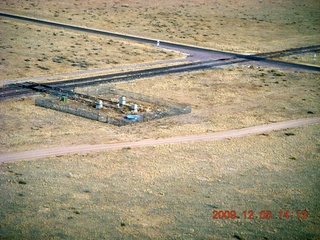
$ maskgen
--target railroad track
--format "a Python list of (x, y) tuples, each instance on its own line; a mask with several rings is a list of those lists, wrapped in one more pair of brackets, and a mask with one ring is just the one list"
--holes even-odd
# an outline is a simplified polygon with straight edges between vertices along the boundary
[[(209, 60), (199, 59), (200, 61), (173, 66), (156, 68), (119, 73), (83, 78), (72, 79), (63, 81), (58, 81), (45, 84), (50, 87), (54, 87), (67, 90), (75, 88), (114, 82), (127, 81), (142, 78), (151, 77), (168, 74), (210, 69), (232, 64), (251, 61), (257, 61), (279, 66), (316, 71), (320, 71), (320, 67), (316, 67), (284, 62), (275, 60), (271, 60), (271, 58), (275, 58), (292, 55), (302, 54), (310, 52), (320, 52), (320, 45), (306, 47), (296, 48), (280, 51), (250, 55), (237, 54), (201, 48), (162, 41), (160, 46), (178, 49), (179, 51), (186, 52), (191, 51), (199, 53), (218, 54), (225, 56), (224, 58), (215, 60)], [(135, 41), (147, 43), (155, 45), (156, 40), (126, 35), (104, 31), (48, 21), (21, 16), (10, 14), (0, 13), (0, 16), (13, 18), (25, 21), (30, 21), (35, 23), (42, 24), (96, 34), (127, 39)], [(26, 85), (12, 84), (0, 88), (0, 101), (8, 99), (20, 97), (35, 94), (39, 89), (26, 88)]]
[[(73, 89), (77, 87), (83, 87), (97, 85), (107, 83), (111, 83), (125, 81), (130, 81), (136, 79), (156, 76), (176, 73), (187, 72), (210, 69), (226, 65), (238, 63), (247, 61), (246, 59), (236, 58), (230, 58), (224, 59), (190, 63), (173, 66), (164, 67), (141, 70), (98, 76), (82, 78), (73, 79), (62, 81), (50, 82), (45, 85), (52, 88), (52, 89), (56, 88), (68, 90)], [(35, 88), (34, 85), (26, 83), (17, 83), (8, 85), (0, 89), (0, 101), (12, 98), (21, 97), (27, 95), (31, 95), (32, 93), (41, 92), (41, 88)]]
[(14, 98), (16, 98), (26, 96), (30, 96), (35, 94), (35, 92), (33, 90), (29, 89), (22, 89), (18, 86), (14, 86), (10, 85), (12, 86), (6, 86), (2, 88), (0, 88), (0, 101), (7, 100)]
[[(275, 63), (285, 66), (292, 67), (303, 68), (307, 70), (311, 70), (320, 71), (320, 67), (307, 66), (298, 64), (281, 62), (281, 61), (270, 60), (266, 59), (269, 56), (279, 56), (283, 51), (285, 55), (291, 53), (297, 54), (298, 49), (290, 49), (288, 50), (280, 51), (273, 53), (260, 54), (259, 56), (255, 55), (243, 57), (243, 55), (239, 55), (239, 57), (232, 57), (214, 60), (201, 61), (171, 66), (124, 72), (83, 78), (79, 78), (61, 81), (47, 83), (46, 85), (52, 87), (69, 90), (78, 87), (83, 87), (116, 82), (129, 81), (141, 78), (151, 77), (170, 74), (203, 70), (211, 69), (233, 64), (251, 61), (261, 61)], [(22, 84), (10, 84), (0, 89), (0, 101), (30, 95), (40, 91), (39, 89), (29, 88)], [(318, 49), (318, 47), (299, 48), (302, 52), (310, 51), (314, 51), (314, 49)]]
[(115, 74), (111, 74), (95, 77), (82, 78), (78, 79), (74, 79), (52, 83), (49, 85), (60, 87), (68, 88), (80, 87), (84, 87), (90, 85), (96, 85), (106, 83), (119, 82), (124, 81), (128, 81), (141, 78), (151, 77), (176, 73), (187, 72), (195, 71), (200, 70), (210, 69), (226, 65), (238, 63), (246, 61), (245, 59), (233, 58), (223, 59), (207, 61), (197, 62), (184, 64), (173, 66), (156, 68), (141, 70), (127, 72)]
[(296, 48), (293, 48), (285, 50), (272, 52), (263, 53), (252, 55), (256, 57), (267, 58), (278, 58), (287, 56), (298, 55), (309, 53), (315, 53), (320, 52), (320, 45), (315, 45), (317, 46), (312, 46)]

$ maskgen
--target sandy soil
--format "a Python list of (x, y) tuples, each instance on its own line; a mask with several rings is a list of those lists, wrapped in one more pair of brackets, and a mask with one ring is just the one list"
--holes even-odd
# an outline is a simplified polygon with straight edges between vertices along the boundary
[[(85, 143), (92, 144), (133, 141), (151, 138), (162, 138), (221, 131), (295, 119), (319, 116), (319, 74), (309, 73), (294, 73), (290, 71), (281, 71), (273, 69), (251, 68), (239, 66), (222, 69), (194, 73), (178, 74), (134, 81), (129, 83), (123, 83), (113, 84), (117, 87), (143, 94), (188, 104), (192, 106), (193, 113), (130, 126), (117, 127), (77, 117), (72, 115), (34, 106), (34, 99), (30, 98), (0, 102), (0, 113), (1, 117), (0, 128), (2, 133), (1, 142), (1, 152), (8, 152), (21, 151), (52, 146), (52, 147), (77, 145)], [(83, 93), (95, 94), (97, 89), (103, 89), (103, 86), (82, 89)]]
[(318, 0), (309, 0), (301, 2), (300, 0), (267, 1), (246, 0), (238, 1), (212, 0), (195, 0), (191, 1), (185, 0), (156, 1), (144, 0), (110, 0), (106, 2), (98, 0), (75, 0), (62, 2), (57, 0), (46, 1), (38, 0), (30, 1), (16, 0), (3, 0), (0, 4), (2, 11), (17, 13), (33, 17), (43, 18), (57, 21), (112, 31), (158, 39), (204, 46), (215, 49), (245, 53), (267, 52), (295, 47), (319, 44), (320, 17), (320, 4)]
[[(316, 125), (247, 137), (212, 142), (157, 146), (134, 149), (127, 148), (99, 153), (88, 153), (39, 159), (31, 162), (1, 163), (0, 188), (2, 194), (0, 232), (7, 239), (89, 239), (108, 239), (112, 238), (131, 239), (198, 239), (285, 239), (318, 238), (319, 212), (319, 124)], [(72, 146), (83, 144), (115, 143), (119, 142), (207, 133), (291, 119), (319, 116), (319, 74), (284, 71), (239, 66), (202, 72), (176, 75), (115, 84), (118, 87), (140, 91), (148, 95), (167, 98), (174, 101), (190, 103), (193, 107), (193, 113), (132, 126), (117, 127), (34, 106), (31, 98), (1, 102), (1, 151), (6, 153), (47, 147)], [(212, 210), (235, 210), (239, 219), (212, 220)], [(270, 210), (274, 214), (272, 219), (259, 219), (261, 210)], [(243, 213), (253, 209), (255, 220), (244, 219)], [(307, 220), (298, 219), (298, 210), (308, 210)], [(290, 218), (279, 219), (279, 210), (290, 212)], [(83, 91), (96, 91), (92, 88)]]
[(153, 62), (183, 58), (186, 57), (181, 54), (172, 51), (168, 51), (145, 44), (120, 40), (116, 38), (104, 37), (92, 34), (92, 35), (79, 32), (50, 27), (39, 24), (31, 24), (26, 22), (3, 17), (0, 21), (1, 26), (0, 45), (1, 63), (0, 82), (6, 80), (14, 78), (21, 78), (45, 76), (73, 72), (80, 72), (84, 70), (88, 70), (106, 68), (115, 68), (121, 66), (143, 63)]
[(316, 66), (320, 66), (320, 54), (315, 52), (307, 54), (292, 56), (284, 57), (279, 59), (279, 60), (284, 61), (296, 63), (309, 65)]
[[(74, 155), (66, 157), (55, 157), (28, 162), (7, 163), (1, 165), (0, 233), (3, 239), (167, 239), (318, 239), (319, 235), (319, 154), (319, 124), (300, 128), (234, 139), (203, 143), (192, 143), (110, 151), (98, 153)], [(213, 219), (213, 210), (236, 211), (238, 219)], [(269, 219), (260, 219), (261, 210), (270, 210), (273, 216)], [(299, 219), (297, 214), (299, 210), (307, 210), (307, 219)], [(254, 219), (245, 219), (243, 211), (254, 211)], [(279, 210), (284, 212), (289, 211), (289, 218), (280, 219)]]
[(0, 155), (0, 163), (5, 162), (12, 162), (32, 160), (52, 156), (61, 156), (71, 154), (87, 153), (105, 150), (111, 150), (125, 148), (152, 146), (158, 145), (171, 144), (205, 141), (214, 141), (233, 138), (246, 136), (249, 135), (266, 134), (271, 131), (277, 131), (285, 129), (301, 127), (301, 126), (320, 123), (320, 117), (316, 118), (313, 118), (294, 120), (283, 122), (262, 125), (239, 129), (232, 130), (221, 132), (196, 135), (183, 136), (170, 138), (158, 139), (148, 139), (140, 141), (109, 144), (87, 145), (80, 145), (69, 147), (48, 148), (8, 154), (4, 154)]
[[(319, 124), (221, 141), (154, 146), (51, 157), (28, 162), (2, 163), (0, 168), (0, 238), (9, 239), (319, 239), (320, 203), (319, 185), (320, 133)], [(191, 114), (120, 128), (34, 106), (34, 98), (28, 98), (0, 102), (0, 150), (2, 154), (35, 149), (88, 144), (114, 143), (218, 132), (276, 122), (319, 116), (320, 77), (318, 73), (295, 72), (273, 68), (239, 65), (210, 71), (171, 75), (118, 84), (114, 86), (148, 95), (191, 104), (194, 109)], [(24, 1), (2, 0), (0, 6), (3, 11), (101, 29), (243, 53), (267, 52), (296, 47), (319, 44), (319, 0), (297, 1), (221, 1), (138, 1), (134, 0), (118, 1)], [(2, 68), (7, 63), (7, 79), (25, 76), (37, 77), (43, 72), (62, 73), (61, 63), (52, 62), (53, 55), (47, 60), (43, 58), (51, 48), (39, 48), (51, 42), (47, 37), (58, 37), (60, 42), (55, 47), (65, 44), (69, 61), (78, 52), (84, 55), (94, 52), (74, 43), (82, 44), (84, 38), (104, 49), (106, 40), (64, 31), (62, 36), (52, 34), (55, 30), (29, 24), (30, 31), (22, 32), (23, 24), (2, 19), (1, 29), (7, 28), (4, 35), (17, 40), (11, 42), (13, 49), (6, 49), (6, 60), (1, 60)], [(114, 39), (114, 55), (122, 65), (134, 59), (144, 62), (145, 46), (135, 46), (141, 55), (133, 56), (128, 49), (131, 44)], [(236, 211), (237, 219), (212, 219), (214, 210)], [(104, 67), (109, 58), (95, 54), (89, 61), (97, 63), (88, 67)], [(259, 214), (263, 209), (272, 211), (271, 219), (261, 219)], [(254, 219), (245, 219), (242, 211), (250, 212), (254, 211)], [(19, 57), (27, 59), (21, 69), (17, 66)], [(34, 54), (26, 48), (35, 43)], [(284, 213), (288, 210), (288, 218), (279, 215), (280, 210)], [(19, 48), (24, 49), (21, 55), (14, 50)], [(93, 93), (95, 88), (81, 89)], [(6, 38), (1, 44), (9, 45)], [(308, 212), (305, 220), (303, 210)], [(154, 56), (147, 55), (153, 62)], [(39, 68), (36, 64), (50, 69)], [(121, 51), (124, 44), (126, 52)]]

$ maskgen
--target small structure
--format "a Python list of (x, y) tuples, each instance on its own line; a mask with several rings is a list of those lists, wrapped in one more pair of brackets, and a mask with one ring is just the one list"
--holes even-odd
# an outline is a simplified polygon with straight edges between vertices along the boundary
[(96, 109), (101, 109), (103, 106), (103, 101), (102, 100), (98, 100), (96, 104)]
[(119, 105), (122, 106), (126, 104), (126, 98), (127, 97), (124, 96), (120, 97), (119, 101)]
[[(151, 120), (183, 114), (191, 113), (191, 106), (185, 104), (147, 96), (140, 94), (112, 88), (106, 86), (100, 88), (98, 92), (95, 88), (94, 93), (99, 96), (86, 95), (79, 92), (70, 92), (66, 90), (61, 90), (54, 94), (52, 93), (50, 97), (42, 98), (36, 98), (35, 102), (36, 106), (48, 108), (86, 118), (119, 126), (141, 122), (147, 122)], [(68, 102), (62, 101), (61, 93), (67, 94)], [(52, 88), (48, 88), (48, 92)]]
[(67, 102), (67, 96), (62, 96), (61, 99), (62, 102)]
[(135, 111), (135, 113), (138, 112), (138, 105), (137, 104), (133, 104), (131, 107), (131, 111), (132, 109), (134, 113)]
[(141, 116), (137, 115), (125, 115), (127, 116), (123, 117), (129, 121), (139, 121), (141, 118)]

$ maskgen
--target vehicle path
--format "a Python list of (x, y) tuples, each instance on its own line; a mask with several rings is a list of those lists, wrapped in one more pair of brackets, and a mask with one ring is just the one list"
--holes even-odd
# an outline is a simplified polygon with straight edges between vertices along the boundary
[[(272, 53), (266, 53), (265, 57), (263, 53), (255, 55), (248, 55), (229, 52), (210, 49), (197, 46), (187, 45), (171, 42), (130, 35), (106, 31), (73, 25), (66, 24), (52, 21), (38, 19), (24, 16), (0, 12), (0, 16), (12, 18), (25, 21), (28, 21), (39, 24), (79, 31), (106, 36), (120, 38), (132, 41), (150, 44), (154, 46), (162, 48), (168, 50), (175, 51), (186, 54), (189, 57), (185, 58), (181, 58), (185, 61), (204, 61), (220, 59), (237, 58), (241, 59), (261, 65), (265, 64), (271, 67), (275, 67), (289, 69), (302, 70), (313, 71), (320, 72), (320, 67), (294, 63), (285, 62), (277, 60), (269, 59), (268, 56), (271, 55), (272, 57)], [(312, 48), (319, 50), (320, 46), (314, 46), (306, 47), (306, 49), (313, 49)], [(273, 53), (278, 55), (282, 52), (287, 54), (289, 50), (284, 50)]]
[(222, 132), (211, 133), (205, 134), (174, 137), (161, 139), (148, 139), (135, 142), (112, 143), (108, 144), (84, 145), (39, 149), (15, 153), (1, 154), (0, 157), (0, 163), (9, 162), (24, 161), (56, 156), (60, 156), (70, 154), (94, 152), (125, 148), (142, 147), (158, 145), (204, 141), (214, 141), (231, 138), (241, 137), (256, 134), (261, 134), (267, 132), (281, 130), (283, 129), (300, 127), (306, 125), (320, 123), (320, 117), (314, 117), (316, 118), (300, 119), (268, 124), (261, 125), (239, 129), (230, 130)]

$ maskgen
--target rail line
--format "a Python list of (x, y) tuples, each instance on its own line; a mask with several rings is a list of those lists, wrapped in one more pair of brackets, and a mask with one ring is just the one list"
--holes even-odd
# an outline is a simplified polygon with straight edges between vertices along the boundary
[(254, 56), (258, 57), (267, 58), (276, 58), (288, 56), (297, 55), (303, 54), (310, 53), (320, 52), (320, 45), (316, 45), (314, 46), (309, 46), (305, 47), (293, 48), (285, 50), (278, 51), (272, 52), (263, 53), (255, 54)]
[(36, 93), (33, 90), (29, 89), (22, 89), (18, 87), (20, 86), (6, 86), (2, 88), (0, 88), (0, 101), (7, 100), (14, 98), (33, 95)]
[(225, 59), (215, 60), (203, 62), (191, 63), (174, 66), (155, 68), (128, 72), (116, 74), (113, 74), (96, 77), (69, 80), (55, 83), (53, 85), (61, 87), (82, 87), (90, 85), (96, 85), (104, 83), (110, 83), (115, 82), (128, 81), (141, 78), (151, 77), (176, 73), (196, 71), (199, 70), (211, 69), (216, 67), (220, 67), (224, 65), (227, 65), (246, 61), (247, 60), (239, 59), (232, 58), (230, 59)]
[[(320, 71), (320, 67), (283, 62), (278, 60), (273, 60), (270, 58), (275, 58), (292, 55), (302, 54), (310, 52), (320, 52), (320, 45), (288, 49), (287, 50), (249, 55), (245, 55), (219, 51), (197, 47), (162, 41), (160, 47), (177, 49), (182, 52), (192, 52), (200, 55), (204, 54), (207, 56), (214, 56), (215, 54), (224, 57), (214, 60), (208, 60), (202, 57), (193, 62), (189, 63), (172, 66), (155, 68), (118, 73), (82, 78), (73, 79), (48, 83), (45, 85), (53, 88), (66, 89), (66, 90), (78, 87), (82, 87), (107, 83), (126, 81), (130, 81), (136, 79), (176, 73), (187, 72), (210, 69), (238, 63), (252, 61), (261, 62), (275, 66), (316, 71)], [(0, 12), (0, 16), (12, 18), (42, 24), (90, 33), (126, 39), (155, 45), (157, 40), (150, 39), (116, 33), (66, 24), (10, 14)], [(0, 101), (13, 98), (34, 94), (38, 91), (40, 91), (39, 88), (25, 87), (28, 85), (14, 84), (10, 84), (0, 88)]]
[[(171, 66), (154, 68), (118, 73), (109, 74), (97, 76), (82, 78), (71, 79), (69, 80), (51, 82), (46, 84), (47, 86), (56, 87), (62, 89), (72, 89), (78, 87), (83, 87), (97, 85), (101, 84), (118, 82), (125, 81), (131, 81), (136, 79), (177, 73), (188, 72), (211, 69), (233, 64), (246, 62), (254, 60), (257, 61), (255, 56), (252, 56), (253, 59), (246, 57), (247, 58), (233, 57), (214, 60), (201, 61)], [(13, 98), (20, 97), (28, 95), (32, 95), (33, 92), (36, 93), (37, 89), (31, 89), (33, 88), (26, 89), (25, 87), (21, 88), (22, 84), (10, 84), (0, 89), (0, 101)], [(289, 63), (273, 60), (264, 59), (263, 62), (277, 63), (277, 65), (281, 65), (284, 67), (301, 67), (300, 64)], [(320, 71), (320, 68), (311, 66), (304, 66), (303, 64), (304, 69)], [(285, 50), (287, 55), (291, 50)], [(307, 48), (310, 50), (315, 48)], [(298, 50), (294, 50), (295, 54)], [(276, 53), (280, 55), (280, 51)], [(261, 60), (261, 57), (257, 58)]]
[[(246, 59), (234, 58), (224, 59), (190, 63), (173, 66), (164, 67), (133, 71), (120, 73), (103, 75), (99, 76), (83, 78), (72, 79), (63, 81), (58, 81), (44, 84), (52, 88), (67, 89), (65, 90), (72, 89), (77, 87), (81, 87), (97, 85), (105, 83), (109, 83), (125, 81), (130, 81), (136, 79), (156, 76), (177, 73), (184, 72), (188, 72), (200, 70), (210, 69), (226, 65), (238, 63), (247, 61)], [(41, 88), (35, 88), (34, 85), (28, 85), (28, 83), (18, 83), (16, 84), (10, 84), (5, 87), (0, 89), (0, 101), (2, 100), (9, 99), (15, 97), (21, 97), (33, 92), (41, 92)]]

